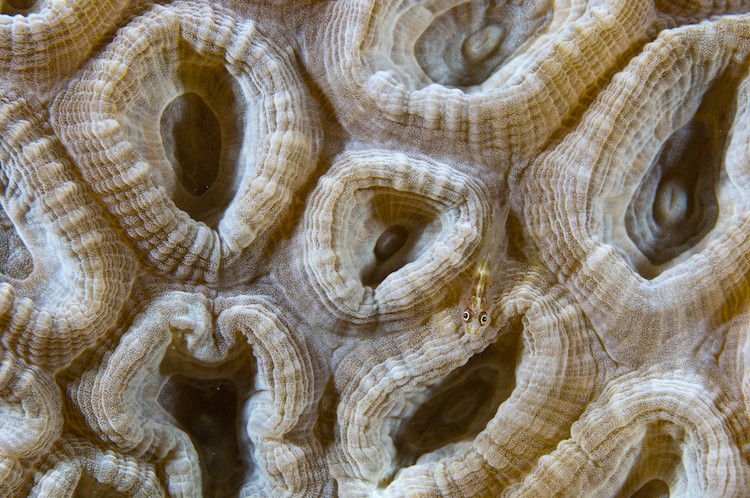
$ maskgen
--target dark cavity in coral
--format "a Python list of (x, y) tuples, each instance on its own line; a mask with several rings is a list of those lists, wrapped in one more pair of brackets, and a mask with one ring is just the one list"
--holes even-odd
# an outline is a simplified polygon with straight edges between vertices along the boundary
[(220, 167), (222, 141), (220, 124), (212, 110), (198, 94), (188, 91), (170, 102), (162, 113), (160, 124), (163, 145), (183, 187), (194, 196), (200, 196), (209, 188), (216, 178)]
[(361, 270), (361, 280), (363, 284), (375, 288), (392, 273), (417, 259), (439, 234), (442, 228), (438, 221), (440, 207), (419, 196), (396, 191), (375, 189), (368, 201), (373, 217), (371, 221), (376, 227), (372, 231), (380, 234), (374, 245), (365, 247), (369, 254), (364, 258), (370, 260)]
[[(661, 265), (679, 256), (700, 242), (714, 227), (719, 215), (719, 207), (716, 190), (719, 182), (730, 131), (736, 111), (735, 100), (740, 73), (731, 68), (715, 79), (706, 92), (696, 112), (688, 122), (673, 132), (663, 145), (637, 189), (627, 209), (625, 221), (628, 235), (652, 265)], [(645, 269), (639, 269), (644, 276), (650, 277), (654, 276)]]
[(686, 458), (684, 451), (687, 435), (685, 428), (668, 420), (657, 420), (646, 425), (642, 440), (642, 447), (638, 450), (636, 459), (619, 490), (615, 495), (618, 498), (644, 498), (669, 497), (671, 493), (668, 483), (677, 481), (679, 475), (685, 475)]
[(398, 469), (412, 465), (422, 456), (432, 452), (438, 456), (440, 449), (452, 444), (471, 440), (485, 428), (487, 424), (495, 415), (501, 403), (509, 397), (515, 387), (515, 371), (518, 349), (518, 334), (506, 334), (483, 352), (475, 356), (464, 366), (455, 371), (438, 383), (430, 387), (430, 392), (413, 414), (401, 423), (394, 436), (394, 444), (397, 450)]
[(381, 233), (373, 249), (374, 254), (378, 262), (383, 262), (387, 260), (403, 247), (409, 236), (409, 232), (407, 228), (400, 224), (396, 224), (391, 226)]
[(537, 37), (549, 23), (552, 10), (547, 2), (510, 2), (486, 0), (465, 2), (449, 10), (435, 19), (415, 42), (415, 56), (426, 75), (434, 82), (449, 86), (464, 88), (480, 84), (486, 80), (518, 50)]
[(227, 379), (198, 379), (178, 374), (170, 377), (161, 390), (158, 398), (159, 402), (174, 418), (191, 438), (199, 454), (203, 471), (203, 496), (210, 497), (231, 496), (237, 493), (245, 470), (237, 441), (238, 419), (238, 392), (235, 383)]
[(652, 479), (646, 483), (637, 491), (630, 498), (669, 498), (670, 494), (669, 487), (664, 481), (657, 479)]
[(0, 14), (9, 15), (25, 15), (37, 11), (39, 6), (37, 0), (5, 0), (0, 3)]

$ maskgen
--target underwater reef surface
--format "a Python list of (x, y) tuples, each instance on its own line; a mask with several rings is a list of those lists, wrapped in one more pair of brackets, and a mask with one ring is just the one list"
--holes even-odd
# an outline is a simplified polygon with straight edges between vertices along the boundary
[(442, 496), (455, 497), (744, 497), (750, 495), (750, 23), (749, 1), (409, 0), (253, 1), (3, 0), (0, 8), (0, 495), (12, 497)]

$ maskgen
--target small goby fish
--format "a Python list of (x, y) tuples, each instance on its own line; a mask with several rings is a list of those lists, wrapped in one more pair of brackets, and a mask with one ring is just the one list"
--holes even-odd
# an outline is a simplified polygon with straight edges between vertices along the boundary
[(491, 283), (491, 260), (495, 254), (497, 249), (503, 241), (502, 236), (509, 211), (509, 203), (506, 203), (495, 216), (490, 217), (489, 227), (485, 236), (486, 240), (482, 247), (474, 269), (469, 297), (465, 304), (462, 316), (465, 332), (472, 335), (478, 333), (479, 329), (487, 326), (490, 322), (490, 315), (489, 302), (487, 296)]

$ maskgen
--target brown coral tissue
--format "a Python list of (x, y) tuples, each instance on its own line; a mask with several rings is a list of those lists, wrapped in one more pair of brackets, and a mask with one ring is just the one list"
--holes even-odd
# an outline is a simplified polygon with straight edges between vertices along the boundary
[(750, 496), (750, 0), (0, 0), (0, 497), (400, 497), (745, 498)]

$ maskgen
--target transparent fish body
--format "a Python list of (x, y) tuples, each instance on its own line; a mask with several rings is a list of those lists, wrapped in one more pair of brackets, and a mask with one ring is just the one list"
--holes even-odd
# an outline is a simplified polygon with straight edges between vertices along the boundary
[(490, 324), (490, 303), (488, 299), (488, 295), (492, 282), (492, 262), (504, 240), (504, 229), (509, 210), (509, 204), (505, 204), (495, 215), (491, 216), (488, 229), (485, 234), (485, 240), (481, 248), (480, 253), (473, 271), (471, 284), (467, 292), (468, 296), (464, 303), (465, 307), (462, 313), (465, 332), (471, 335), (477, 334), (483, 328)]

